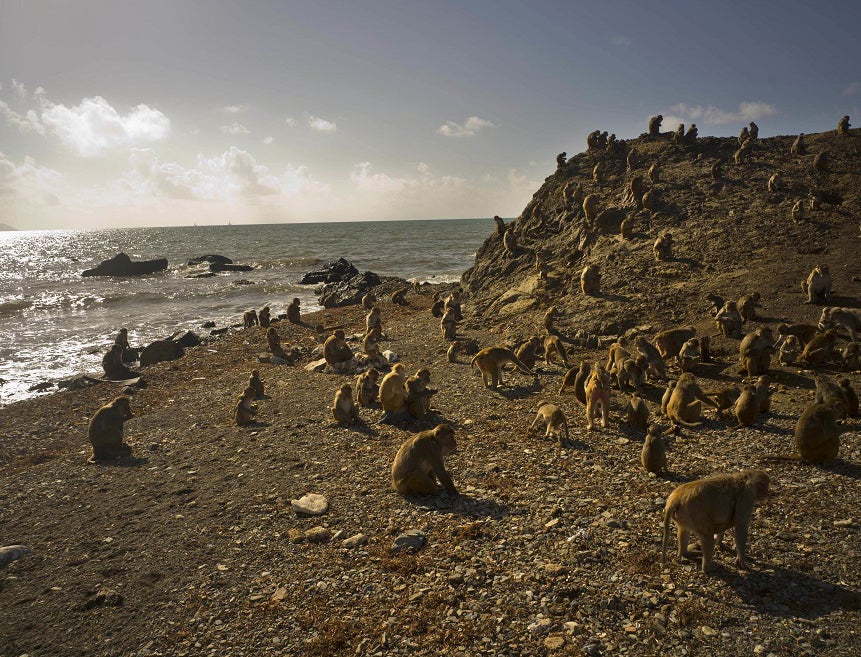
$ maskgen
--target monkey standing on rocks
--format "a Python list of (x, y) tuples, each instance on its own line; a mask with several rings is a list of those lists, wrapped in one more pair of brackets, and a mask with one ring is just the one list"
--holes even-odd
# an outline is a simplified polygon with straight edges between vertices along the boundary
[(513, 256), (517, 255), (518, 249), (517, 239), (514, 233), (513, 229), (507, 229), (503, 236), (503, 245), (506, 253)]
[(525, 364), (528, 368), (533, 369), (535, 366), (537, 358), (537, 352), (542, 345), (542, 339), (538, 336), (532, 336), (525, 342), (519, 346), (515, 352), (515, 354), (519, 360)]
[(712, 570), (716, 534), (721, 538), (726, 529), (734, 529), (737, 556), (736, 565), (740, 568), (746, 568), (745, 557), (750, 519), (755, 505), (768, 497), (770, 480), (767, 474), (760, 470), (748, 470), (732, 475), (717, 475), (683, 484), (675, 489), (667, 499), (663, 516), (662, 563), (666, 563), (666, 551), (671, 521), (675, 521), (677, 528), (678, 558), (696, 556), (688, 547), (691, 533), (696, 534), (702, 550), (702, 573)]
[(575, 398), (582, 404), (586, 405), (585, 385), (590, 373), (590, 365), (585, 361), (580, 364), (579, 368), (571, 368), (566, 373), (559, 391), (559, 395), (563, 393), (566, 387), (573, 386), (575, 390)]
[(601, 423), (602, 428), (607, 428), (608, 424), (611, 390), (609, 374), (601, 364), (595, 363), (592, 368), (590, 375), (585, 385), (587, 430), (592, 431), (599, 408), (602, 416)]
[(539, 403), (535, 419), (530, 427), (530, 432), (534, 430), (540, 423), (546, 426), (545, 437), (558, 440), (563, 447), (569, 439), (567, 420), (563, 412), (558, 406), (543, 401)]
[(393, 489), (402, 495), (423, 494), (439, 494), (438, 480), (449, 495), (457, 495), (458, 491), (445, 467), (444, 458), (456, 452), (457, 445), (452, 427), (446, 424), (439, 424), (435, 429), (422, 432), (406, 440), (399, 449), (393, 463), (391, 472)]
[(244, 312), (243, 317), (243, 328), (250, 328), (254, 326), (259, 324), (258, 316), (256, 310), (249, 310)]
[(131, 410), (129, 397), (120, 396), (98, 409), (89, 422), (87, 436), (94, 452), (88, 462), (94, 463), (121, 457), (131, 456), (132, 452), (130, 447), (123, 442), (124, 422), (134, 417)]
[(553, 365), (553, 356), (556, 355), (561, 359), (566, 368), (568, 367), (568, 356), (563, 343), (556, 335), (547, 335), (544, 339), (545, 365)]
[(655, 137), (660, 135), (660, 130), (663, 116), (659, 114), (659, 115), (651, 117), (648, 124), (648, 132), (649, 136)]
[(534, 376), (534, 372), (518, 359), (515, 354), (508, 349), (500, 346), (483, 348), (472, 358), (471, 367), (477, 368), (481, 374), (485, 386), (489, 388), (497, 388), (503, 385), (502, 374), (502, 369), (505, 364), (512, 363), (523, 373)]

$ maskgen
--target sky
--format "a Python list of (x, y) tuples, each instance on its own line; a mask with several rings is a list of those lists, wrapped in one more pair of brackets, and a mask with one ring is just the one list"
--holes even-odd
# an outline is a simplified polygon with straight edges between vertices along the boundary
[(701, 135), (732, 136), (754, 119), (762, 136), (830, 130), (845, 113), (861, 126), (861, 39), (861, 2), (729, 1), (455, 1), (246, 1), (0, 0), (0, 222), (24, 229), (486, 217), (517, 216), (554, 167), (557, 152), (582, 152), (588, 132), (601, 128), (626, 139), (645, 132), (649, 116), (663, 113), (665, 131), (695, 121)]

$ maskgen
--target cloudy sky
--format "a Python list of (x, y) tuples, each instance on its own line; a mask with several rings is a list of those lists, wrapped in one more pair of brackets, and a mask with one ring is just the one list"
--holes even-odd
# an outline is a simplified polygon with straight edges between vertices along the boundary
[(711, 2), (664, 0), (660, 2), (432, 1), (183, 1), (0, 0), (0, 221), (21, 229), (378, 219), (449, 218), (517, 215), (553, 167), (556, 153), (583, 151), (587, 132), (599, 128), (626, 138), (644, 132), (649, 115), (663, 113), (665, 129), (696, 121), (701, 134), (734, 135), (751, 119), (759, 123), (761, 136), (830, 130), (844, 113), (861, 126), (861, 45), (856, 33), (861, 22), (861, 2)]

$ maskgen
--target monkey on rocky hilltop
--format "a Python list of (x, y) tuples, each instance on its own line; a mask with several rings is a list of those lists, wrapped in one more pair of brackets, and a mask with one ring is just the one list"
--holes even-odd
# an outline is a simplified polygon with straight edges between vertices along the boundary
[(648, 132), (649, 136), (655, 137), (660, 135), (660, 130), (663, 116), (659, 114), (659, 115), (651, 117), (648, 124)]
[(600, 296), (601, 273), (599, 265), (595, 264), (587, 264), (581, 272), (581, 289), (584, 294), (590, 296)]
[(837, 134), (841, 136), (849, 135), (848, 134), (850, 126), (849, 120), (851, 118), (847, 115), (846, 115), (839, 120), (837, 127)]
[(131, 455), (131, 448), (123, 442), (124, 422), (134, 417), (131, 410), (129, 397), (120, 396), (98, 409), (91, 419), (88, 426), (87, 435), (93, 450), (93, 454), (89, 461), (93, 463)]
[(678, 558), (696, 556), (689, 549), (688, 544), (692, 532), (698, 538), (702, 551), (702, 569), (704, 573), (712, 570), (716, 535), (719, 543), (725, 530), (734, 529), (737, 556), (736, 565), (740, 568), (746, 568), (746, 551), (750, 519), (755, 505), (768, 497), (770, 480), (767, 474), (760, 470), (750, 470), (731, 475), (717, 475), (686, 483), (676, 488), (667, 499), (663, 519), (662, 563), (666, 563), (666, 550), (669, 537), (671, 521), (675, 521), (677, 528)]
[(394, 460), (391, 471), (392, 485), (395, 491), (403, 495), (437, 494), (439, 490), (438, 480), (449, 495), (457, 495), (458, 492), (445, 466), (444, 458), (456, 452), (457, 448), (454, 431), (450, 425), (441, 424), (432, 430), (422, 432), (406, 440), (399, 449)]

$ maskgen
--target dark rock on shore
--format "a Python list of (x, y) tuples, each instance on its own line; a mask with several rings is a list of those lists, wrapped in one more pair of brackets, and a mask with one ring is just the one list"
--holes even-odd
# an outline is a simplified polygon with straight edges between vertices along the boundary
[(188, 261), (188, 265), (192, 265), (201, 264), (205, 262), (221, 264), (232, 264), (233, 260), (225, 256), (209, 254), (189, 259)]
[(211, 262), (209, 266), (210, 272), (223, 272), (221, 271), (236, 272), (238, 271), (243, 272), (253, 271), (254, 267), (249, 265), (233, 264), (215, 262)]
[(128, 255), (121, 252), (112, 258), (104, 261), (94, 268), (86, 270), (82, 272), (82, 277), (103, 276), (133, 276), (149, 274), (168, 269), (168, 260), (164, 258), (142, 261), (132, 261)]
[(185, 348), (189, 348), (197, 346), (202, 342), (200, 338), (194, 331), (187, 331), (183, 332), (181, 331), (174, 334), (170, 339), (180, 344)]
[(305, 274), (299, 284), (333, 283), (347, 281), (360, 273), (354, 265), (343, 258), (340, 258), (336, 261), (328, 264), (322, 269)]
[(140, 365), (143, 367), (164, 361), (168, 361), (175, 360), (183, 356), (185, 352), (183, 345), (173, 340), (156, 340), (145, 347), (140, 356)]

